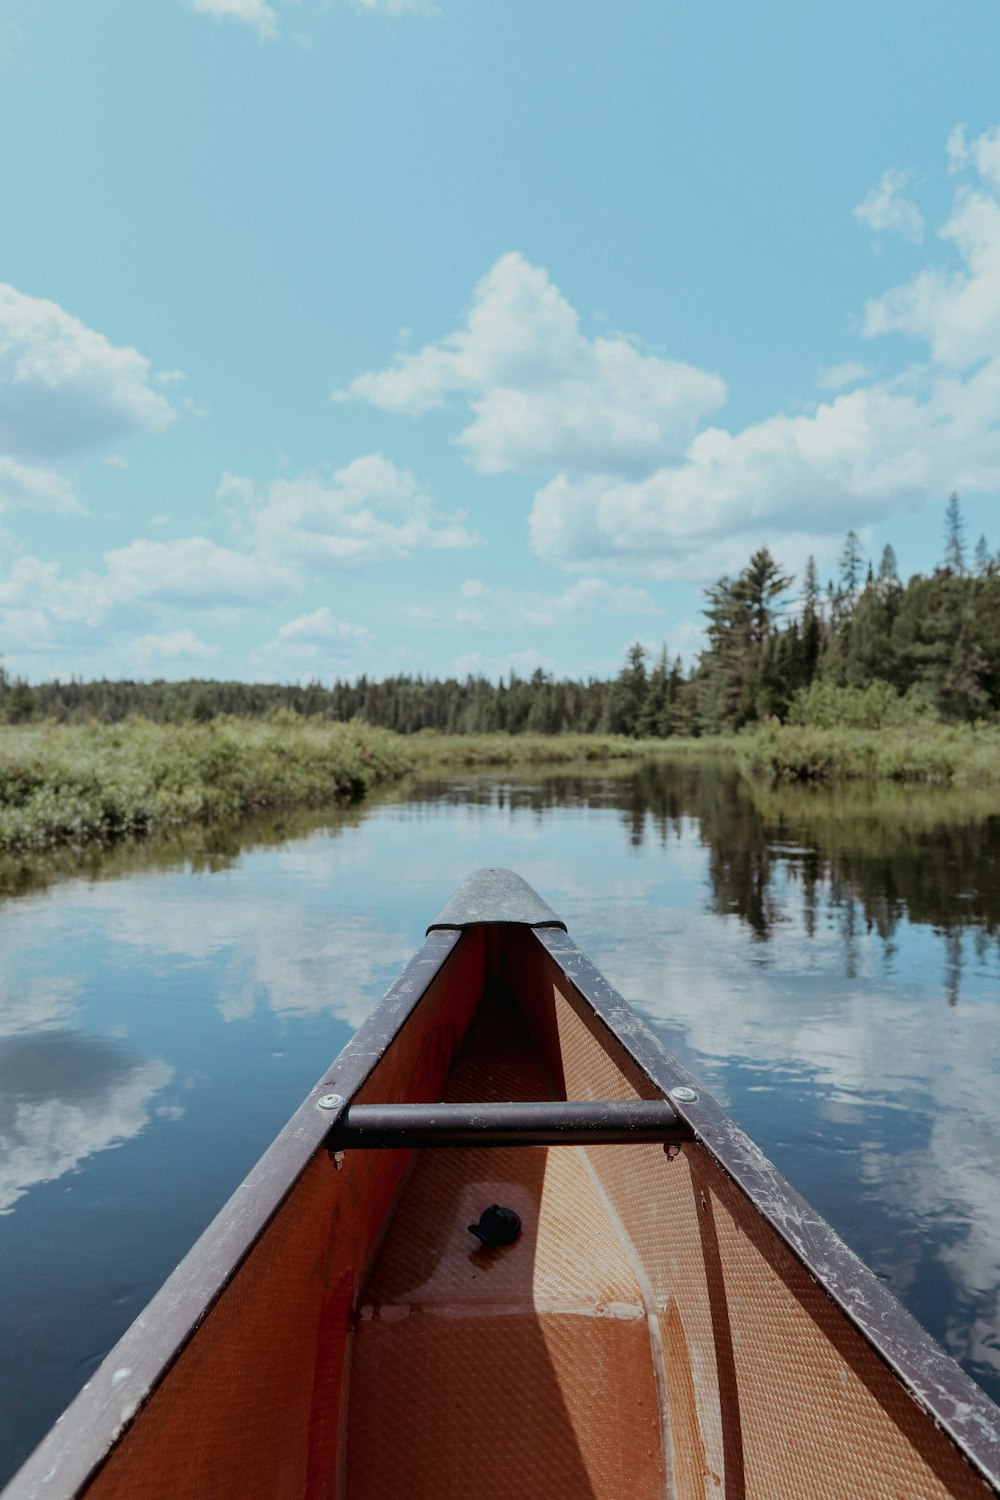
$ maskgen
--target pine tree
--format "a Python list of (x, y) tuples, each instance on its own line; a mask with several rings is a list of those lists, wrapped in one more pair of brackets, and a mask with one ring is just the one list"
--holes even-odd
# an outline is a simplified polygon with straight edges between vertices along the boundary
[(852, 528), (847, 534), (843, 551), (840, 560), (840, 580), (841, 592), (851, 604), (858, 595), (864, 564), (860, 543), (860, 538)]
[(947, 502), (945, 529), (946, 542), (944, 566), (959, 576), (963, 576), (965, 572), (964, 555), (964, 532), (965, 528), (957, 492), (953, 492)]
[(820, 592), (814, 555), (810, 555), (807, 561), (803, 590), (803, 608), (801, 638), (801, 681), (796, 685), (805, 687), (809, 685), (815, 676), (822, 648), (822, 617), (820, 611)]

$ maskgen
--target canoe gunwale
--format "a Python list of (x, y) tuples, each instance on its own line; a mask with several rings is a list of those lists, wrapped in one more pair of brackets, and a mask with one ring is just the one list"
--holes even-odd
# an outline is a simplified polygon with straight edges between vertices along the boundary
[(667, 1052), (644, 1022), (564, 931), (540, 930), (534, 934), (561, 971), (654, 1086), (674, 1102), (676, 1088), (689, 1089), (696, 1097), (676, 1100), (676, 1111), (692, 1130), (695, 1142), (704, 1148), (824, 1292), (862, 1336), (916, 1402), (948, 1436), (978, 1474), (1000, 1495), (1000, 1409), (899, 1301), (810, 1204), (787, 1182), (763, 1153), (674, 1055)]

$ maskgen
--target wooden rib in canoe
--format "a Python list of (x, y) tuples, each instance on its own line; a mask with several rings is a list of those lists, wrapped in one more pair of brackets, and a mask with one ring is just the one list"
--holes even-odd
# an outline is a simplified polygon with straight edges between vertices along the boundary
[[(942, 1351), (677, 1062), (579, 951), (546, 905), (509, 872), (485, 871), (467, 881), (378, 1009), (350, 1042), (237, 1192), (10, 1485), (3, 1500), (164, 1500), (168, 1497), (463, 1500), (495, 1494), (530, 1500), (748, 1500), (901, 1500), (1000, 1495), (1000, 1411)], [(515, 1242), (488, 1249), (468, 1230), (493, 1203), (515, 1212), (522, 1226)]]

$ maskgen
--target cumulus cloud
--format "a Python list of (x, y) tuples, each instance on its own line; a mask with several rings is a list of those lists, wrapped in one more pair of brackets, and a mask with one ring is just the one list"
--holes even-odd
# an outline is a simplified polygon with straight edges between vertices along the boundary
[(152, 665), (185, 656), (201, 659), (216, 653), (186, 626), (134, 637), (137, 621), (155, 623), (169, 610), (214, 612), (222, 608), (247, 608), (289, 590), (298, 576), (277, 564), (219, 546), (203, 537), (164, 543), (141, 540), (105, 554), (103, 571), (86, 570), (74, 575), (65, 573), (58, 564), (27, 556), (17, 557), (0, 580), (0, 636), (7, 652), (36, 656), (58, 651), (72, 658), (93, 651), (106, 662), (113, 631), (126, 633), (120, 648), (128, 664)]
[(512, 469), (561, 467), (576, 472), (620, 472), (640, 474), (681, 453), (700, 419), (725, 401), (725, 386), (719, 378), (681, 362), (640, 352), (626, 336), (610, 335), (589, 339), (581, 332), (579, 315), (545, 273), (515, 252), (502, 256), (476, 287), (463, 326), (415, 353), (400, 352), (388, 368), (359, 375), (338, 398), (353, 397), (389, 411), (418, 414), (462, 397), (474, 416), (457, 438), (479, 473), (497, 473)]
[(967, 142), (964, 125), (957, 125), (950, 134), (947, 143), (947, 152), (949, 159), (949, 170), (954, 173), (962, 172), (972, 165), (981, 177), (996, 191), (1000, 191), (1000, 125), (988, 129), (971, 143)]
[(929, 344), (934, 361), (958, 370), (997, 356), (1000, 349), (1000, 131), (990, 131), (966, 148), (965, 158), (981, 178), (979, 186), (960, 184), (951, 212), (939, 235), (954, 246), (960, 263), (958, 267), (928, 266), (908, 282), (867, 303), (863, 331), (868, 337), (899, 331)]
[(74, 455), (92, 445), (141, 431), (162, 432), (175, 415), (168, 401), (150, 385), (150, 361), (133, 348), (116, 346), (53, 302), (27, 296), (8, 284), (0, 284), (0, 451), (18, 458), (48, 462)]
[(345, 642), (353, 643), (370, 639), (370, 634), (365, 628), (336, 620), (327, 606), (322, 606), (314, 612), (291, 621), (280, 628), (275, 639), (280, 644), (297, 643), (303, 645), (327, 645)]
[[(906, 332), (929, 345), (930, 361), (909, 366), (893, 379), (872, 382), (866, 366), (854, 361), (821, 372), (821, 383), (840, 394), (799, 415), (776, 414), (735, 433), (716, 426), (704, 428), (690, 442), (682, 459), (637, 477), (616, 469), (590, 475), (563, 469), (536, 493), (530, 524), (532, 544), (540, 557), (574, 567), (613, 566), (653, 576), (706, 578), (742, 565), (749, 550), (766, 540), (779, 554), (802, 560), (810, 550), (822, 554), (847, 526), (861, 527), (956, 489), (973, 494), (1000, 490), (1000, 129), (967, 144), (952, 137), (951, 162), (976, 173), (979, 182), (960, 184), (941, 237), (958, 251), (959, 269), (930, 268), (867, 306), (863, 332), (870, 337), (887, 332)], [(903, 178), (889, 173), (882, 181), (889, 197), (878, 212), (870, 205), (867, 221), (889, 228), (889, 199), (896, 205)]]
[(251, 660), (277, 668), (308, 667), (319, 668), (331, 662), (341, 663), (352, 651), (371, 644), (371, 633), (363, 627), (337, 620), (328, 606), (322, 606), (312, 612), (289, 621), (280, 628), (271, 640), (251, 654)]
[(582, 578), (556, 595), (493, 587), (478, 579), (465, 580), (459, 590), (459, 603), (457, 607), (440, 612), (417, 608), (410, 612), (414, 618), (468, 625), (495, 625), (500, 622), (546, 627), (591, 617), (596, 614), (619, 615), (649, 615), (661, 613), (658, 606), (646, 590), (626, 585), (615, 585), (598, 578)]
[(327, 476), (311, 475), (273, 481), (262, 498), (251, 482), (229, 474), (219, 489), (220, 498), (239, 504), (247, 516), (254, 545), (260, 555), (318, 565), (352, 567), (378, 562), (390, 557), (406, 557), (419, 548), (462, 548), (475, 545), (477, 539), (458, 516), (441, 517), (432, 500), (409, 471), (400, 469), (380, 454), (368, 454)]
[(188, 0), (191, 9), (198, 13), (206, 14), (217, 20), (229, 19), (244, 24), (256, 32), (259, 37), (266, 40), (275, 39), (279, 33), (278, 17), (273, 8), (263, 0)]
[(771, 545), (799, 557), (822, 548), (822, 539), (922, 503), (929, 494), (1000, 488), (1000, 359), (964, 381), (915, 375), (896, 383), (871, 385), (842, 395), (805, 416), (773, 416), (734, 435), (719, 428), (706, 429), (691, 443), (686, 464), (661, 470), (639, 483), (603, 478), (576, 480), (561, 474), (537, 493), (530, 521), (532, 544), (541, 557), (581, 566), (600, 560), (662, 577), (681, 577), (693, 569), (698, 576), (767, 539)]
[(868, 366), (859, 361), (849, 360), (836, 365), (823, 367), (818, 371), (817, 382), (822, 389), (830, 391), (839, 391), (871, 376), (872, 372)]
[(883, 173), (879, 183), (853, 211), (856, 218), (877, 233), (889, 231), (897, 233), (912, 243), (920, 244), (926, 223), (917, 205), (903, 195), (910, 181), (910, 173), (888, 169)]
[(135, 639), (130, 646), (130, 655), (140, 670), (147, 670), (154, 666), (180, 661), (205, 661), (220, 655), (220, 647), (204, 642), (191, 629), (179, 629), (161, 634), (150, 633)]
[(290, 586), (295, 581), (286, 568), (266, 559), (219, 546), (205, 537), (191, 537), (169, 542), (157, 542), (143, 539), (105, 554), (106, 577), (96, 585), (107, 604), (139, 600), (156, 603), (209, 607), (253, 604)]
[[(1000, 126), (969, 142), (960, 128), (948, 139), (951, 170), (975, 176), (958, 184), (950, 214), (940, 233), (958, 265), (931, 267), (867, 304), (862, 331), (866, 337), (901, 332), (925, 342), (930, 356), (878, 381), (865, 363), (852, 359), (819, 370), (819, 385), (832, 396), (795, 414), (776, 413), (735, 432), (705, 421), (726, 395), (721, 379), (702, 370), (641, 351), (622, 335), (587, 338), (578, 315), (544, 270), (514, 253), (502, 256), (475, 289), (466, 318), (456, 330), (412, 353), (402, 349), (388, 367), (359, 375), (344, 394), (389, 411), (413, 414), (458, 405), (464, 424), (456, 437), (479, 472), (550, 470), (534, 498), (530, 521), (531, 544), (539, 557), (563, 565), (699, 581), (743, 565), (747, 552), (764, 541), (796, 567), (809, 552), (830, 556), (847, 526), (859, 529), (953, 491), (1000, 492)], [(877, 232), (895, 230), (916, 243), (924, 232), (923, 216), (904, 193), (910, 176), (889, 169), (855, 214)], [(482, 619), (497, 600), (467, 599), (462, 606), (469, 621)]]
[(69, 512), (83, 510), (72, 483), (63, 476), (51, 470), (23, 464), (17, 460), (0, 454), (0, 511), (14, 507)]
[[(443, 516), (412, 474), (377, 454), (361, 458), (331, 474), (280, 480), (261, 490), (247, 479), (226, 475), (217, 494), (239, 531), (238, 546), (224, 546), (202, 535), (167, 541), (140, 539), (104, 553), (103, 568), (67, 573), (58, 564), (23, 555), (14, 558), (0, 578), (0, 637), (12, 666), (22, 657), (50, 660), (58, 652), (60, 670), (107, 669), (108, 652), (114, 650), (123, 668), (139, 665), (145, 670), (167, 661), (208, 659), (218, 653), (191, 630), (191, 615), (217, 620), (301, 590), (319, 570), (354, 568), (409, 556), (420, 549), (467, 548), (479, 542), (458, 514)], [(252, 657), (256, 661), (295, 659), (302, 666), (369, 640), (359, 627), (337, 622), (326, 608), (292, 621)], [(0, 509), (3, 505), (5, 478), (19, 486), (18, 499), (36, 478), (34, 470), (0, 459)], [(36, 503), (70, 505), (73, 494), (54, 485), (51, 493), (35, 495)], [(153, 518), (153, 526), (167, 520), (162, 514)]]

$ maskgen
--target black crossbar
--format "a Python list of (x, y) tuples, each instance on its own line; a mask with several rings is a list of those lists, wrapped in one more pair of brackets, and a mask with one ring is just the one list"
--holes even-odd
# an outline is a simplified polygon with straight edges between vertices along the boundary
[(350, 1105), (326, 1137), (326, 1148), (337, 1151), (350, 1148), (381, 1149), (421, 1147), (538, 1146), (619, 1143), (678, 1143), (693, 1139), (692, 1132), (665, 1098), (656, 1100), (358, 1104)]

